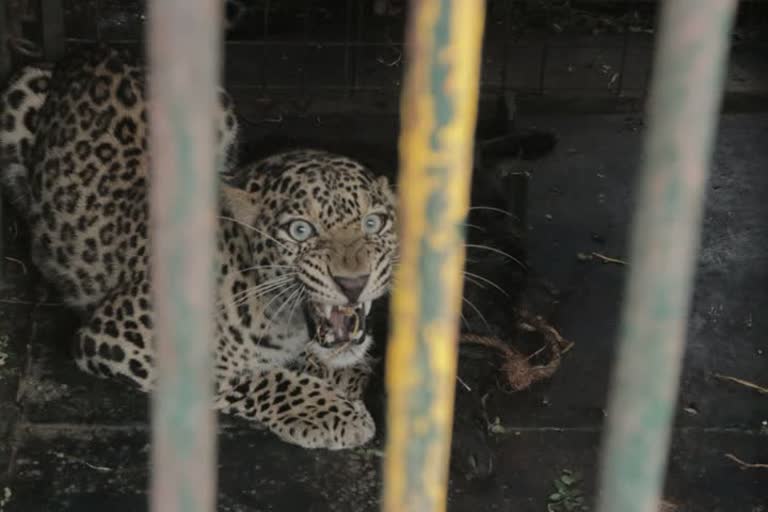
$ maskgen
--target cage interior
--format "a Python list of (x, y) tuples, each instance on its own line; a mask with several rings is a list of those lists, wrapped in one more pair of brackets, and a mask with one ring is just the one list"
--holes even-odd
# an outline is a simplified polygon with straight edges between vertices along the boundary
[[(650, 0), (488, 0), (470, 220), (462, 330), (500, 341), (504, 347), (462, 345), (458, 374), (449, 510), (588, 510), (592, 503), (606, 400), (623, 289), (628, 271), (627, 245), (644, 124), (642, 111), (650, 80), (658, 2)], [(762, 264), (768, 244), (765, 203), (768, 121), (767, 1), (742, 1), (734, 34), (706, 211), (686, 357), (665, 492), (668, 510), (764, 510), (764, 475), (744, 470), (726, 454), (757, 461), (768, 459), (765, 441), (768, 402), (717, 374), (758, 382), (765, 376), (768, 325), (759, 312), (768, 299), (768, 268)], [(0, 510), (144, 510), (147, 490), (148, 437), (146, 396), (81, 375), (68, 360), (67, 343), (79, 322), (39, 279), (29, 259), (24, 225), (7, 203), (4, 207), (4, 280), (0, 302), (0, 441)], [(408, 2), (393, 0), (349, 0), (330, 2), (303, 0), (245, 0), (228, 3), (223, 82), (234, 96), (244, 129), (243, 161), (295, 147), (323, 148), (357, 158), (381, 173), (396, 179), (399, 96), (405, 58), (403, 39)], [(372, 447), (343, 453), (315, 453), (290, 447), (239, 421), (223, 418), (219, 449), (219, 510), (379, 510), (385, 397), (381, 378), (366, 393), (380, 429)], [(7, 36), (0, 58), (3, 77), (25, 63), (58, 59), (66, 53), (99, 42), (129, 47), (144, 55), (145, 4), (135, 0), (0, 1)], [(532, 365), (546, 365), (550, 327), (569, 344), (559, 364), (541, 383), (511, 381), (503, 370), (510, 347)], [(387, 307), (375, 310), (378, 355), (384, 351), (387, 327)]]

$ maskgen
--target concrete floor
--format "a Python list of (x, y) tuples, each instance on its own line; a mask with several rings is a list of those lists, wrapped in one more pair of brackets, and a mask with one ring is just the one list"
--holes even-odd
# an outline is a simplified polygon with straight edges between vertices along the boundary
[[(533, 167), (529, 195), (528, 259), (540, 281), (545, 280), (560, 291), (558, 299), (534, 300), (535, 289), (524, 290), (515, 270), (488, 255), (470, 254), (497, 284), (534, 303), (574, 345), (552, 380), (511, 396), (498, 390), (487, 359), (468, 352), (460, 363), (459, 374), (472, 390), (459, 386), (449, 509), (456, 512), (486, 510), (545, 511), (556, 480), (568, 469), (584, 476), (578, 487), (592, 504), (607, 390), (626, 270), (623, 266), (580, 261), (576, 254), (596, 251), (615, 258), (625, 258), (642, 124), (636, 117), (615, 116), (531, 117), (520, 120), (520, 126), (553, 130), (560, 141), (553, 155)], [(727, 115), (722, 118), (709, 192), (679, 405), (664, 496), (681, 511), (768, 512), (768, 471), (741, 470), (726, 454), (752, 462), (768, 462), (768, 399), (752, 390), (713, 378), (716, 372), (766, 385), (768, 318), (759, 313), (768, 301), (768, 203), (763, 199), (768, 188), (768, 115)], [(67, 357), (67, 344), (77, 321), (50, 298), (42, 304), (24, 252), (22, 227), (7, 220), (6, 283), (0, 296), (0, 472), (0, 511), (146, 511), (148, 440), (146, 398), (118, 386), (79, 374)], [(221, 511), (378, 511), (384, 395), (377, 381), (368, 396), (381, 432), (372, 448), (338, 453), (306, 451), (281, 443), (239, 421), (226, 420), (220, 436), (219, 482)], [(329, 147), (369, 160), (386, 172), (395, 169), (394, 121), (328, 117), (319, 122), (267, 123), (252, 128), (255, 154), (298, 143)], [(514, 336), (508, 315), (513, 305), (495, 291), (468, 289), (468, 293), (497, 335)], [(510, 245), (498, 220), (479, 238), (503, 248)], [(488, 329), (470, 309), (466, 311), (471, 330)], [(351, 134), (339, 144), (338, 133)]]

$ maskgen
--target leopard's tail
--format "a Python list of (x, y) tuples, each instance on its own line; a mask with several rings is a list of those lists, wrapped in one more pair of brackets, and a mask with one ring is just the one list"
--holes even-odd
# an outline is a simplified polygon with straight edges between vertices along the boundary
[(30, 193), (30, 157), (35, 141), (38, 122), (38, 114), (46, 100), (50, 85), (51, 70), (45, 64), (24, 66), (8, 81), (0, 96), (0, 111), (2, 115), (0, 121), (0, 182), (5, 193), (22, 215), (29, 211)]

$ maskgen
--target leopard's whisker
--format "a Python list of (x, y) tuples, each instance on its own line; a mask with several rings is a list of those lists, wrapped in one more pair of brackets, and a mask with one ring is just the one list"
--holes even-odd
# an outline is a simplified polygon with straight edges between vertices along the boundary
[[(272, 303), (279, 298), (288, 294), (290, 297), (299, 285), (294, 286), (285, 288), (284, 290), (278, 292), (263, 306), (262, 310), (265, 317), (269, 319), (270, 318), (266, 316)], [(271, 315), (270, 323), (274, 323), (274, 319), (276, 318), (276, 315)]]
[(275, 278), (271, 279), (250, 287), (234, 295), (243, 294), (259, 290), (270, 287), (274, 285), (278, 285), (283, 283), (288, 282), (294, 279), (294, 274), (288, 275), (282, 275)]
[(465, 270), (464, 274), (467, 278), (471, 277), (482, 282), (491, 286), (509, 298), (509, 293), (508, 293), (498, 285), (494, 282), (487, 278), (481, 275), (470, 272)]
[(289, 311), (288, 324), (290, 324), (292, 320), (296, 307), (300, 304), (304, 297), (306, 292), (304, 287), (300, 287), (300, 292), (294, 301)]
[(268, 288), (288, 282), (292, 280), (295, 274), (286, 274), (258, 284), (236, 293), (232, 295), (232, 298), (235, 298), (257, 292), (264, 289)]
[(234, 218), (225, 216), (218, 216), (218, 218), (232, 222), (252, 231), (253, 231), (272, 241), (282, 248), (286, 249), (290, 249), (285, 243), (278, 240), (264, 231), (257, 228), (246, 223), (240, 221)]
[(485, 317), (479, 309), (468, 299), (462, 296), (462, 300), (468, 304), (476, 313), (481, 319), (488, 329), (491, 330), (490, 324), (487, 321)]
[(460, 318), (464, 326), (468, 329), (469, 329), (469, 324), (464, 314), (460, 312)]
[(517, 258), (506, 252), (496, 248), (484, 245), (476, 244), (465, 244), (465, 247), (469, 249), (478, 249), (485, 250), (499, 254), (504, 256), (508, 258), (518, 264), (522, 269), (527, 269), (527, 266)]
[(470, 276), (465, 275), (465, 280), (470, 283), (482, 289), (486, 289), (486, 286), (481, 282)]
[(239, 272), (247, 272), (256, 270), (269, 269), (291, 268), (295, 267), (292, 265), (257, 265), (238, 269)]
[(272, 316), (274, 318), (278, 318), (280, 313), (286, 305), (292, 301), (294, 297), (299, 294), (301, 290), (299, 286), (296, 286), (291, 294), (285, 299)]
[(487, 230), (481, 226), (475, 225), (476, 224), (465, 223), (461, 223), (458, 225), (466, 226), (464, 227), (480, 230), (478, 231), (486, 232)]
[(490, 211), (503, 214), (513, 218), (517, 219), (517, 216), (510, 211), (495, 207), (485, 206), (479, 205), (481, 206), (474, 206), (469, 208), (469, 211), (479, 210)]
[(275, 284), (269, 287), (260, 290), (252, 291), (239, 299), (237, 305), (241, 304), (247, 301), (259, 298), (267, 295), (279, 290), (284, 287), (291, 285), (291, 281), (288, 281)]
[[(293, 276), (272, 280), (250, 288), (233, 295), (229, 304), (236, 306), (238, 306), (248, 300), (260, 297), (275, 290), (287, 285), (293, 281)], [(223, 307), (222, 309), (227, 307), (228, 303), (223, 303)]]
[[(233, 307), (238, 307), (244, 304), (250, 300), (255, 299), (273, 291), (281, 287), (277, 286), (276, 287), (264, 290), (260, 292), (252, 292), (244, 295), (233, 301), (229, 304)], [(224, 309), (228, 306), (226, 305), (221, 309)]]
[[(302, 286), (299, 284), (296, 285), (276, 294), (263, 308), (263, 314), (268, 322), (268, 329), (275, 324), (280, 312), (287, 303), (291, 301), (295, 294), (302, 292)], [(287, 298), (282, 302), (274, 313), (270, 315), (267, 314), (270, 306), (276, 299), (286, 294), (286, 292), (290, 292)]]

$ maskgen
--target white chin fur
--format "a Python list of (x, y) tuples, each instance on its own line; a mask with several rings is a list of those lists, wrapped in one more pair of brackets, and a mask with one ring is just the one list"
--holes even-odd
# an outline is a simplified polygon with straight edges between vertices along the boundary
[(330, 368), (342, 368), (355, 365), (364, 361), (367, 355), (367, 352), (373, 342), (371, 334), (366, 334), (362, 343), (358, 344), (352, 344), (340, 352), (338, 347), (330, 348), (325, 348), (316, 343), (311, 343), (309, 348), (311, 352), (327, 366)]

